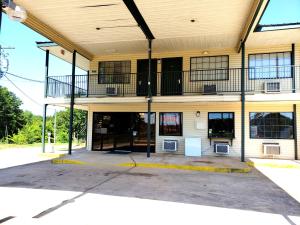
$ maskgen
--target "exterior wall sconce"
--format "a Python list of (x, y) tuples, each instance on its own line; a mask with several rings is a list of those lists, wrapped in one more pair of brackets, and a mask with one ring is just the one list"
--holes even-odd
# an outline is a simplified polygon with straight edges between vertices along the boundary
[(16, 21), (20, 22), (24, 22), (26, 20), (27, 16), (26, 10), (22, 7), (18, 5), (17, 5), (12, 1), (14, 0), (4, 0), (6, 1), (2, 1), (2, 6), (1, 6), (5, 12), (6, 10), (6, 12), (10, 19)]
[(159, 64), (161, 64), (161, 59), (158, 59), (157, 62)]
[(200, 111), (197, 111), (196, 113), (196, 117), (200, 117)]

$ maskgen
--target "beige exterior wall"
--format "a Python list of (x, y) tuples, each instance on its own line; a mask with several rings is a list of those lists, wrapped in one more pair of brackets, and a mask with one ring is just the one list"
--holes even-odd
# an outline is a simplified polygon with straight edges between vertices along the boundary
[[(152, 57), (158, 59), (172, 57), (183, 57), (183, 71), (190, 71), (190, 58), (198, 56), (208, 56), (229, 55), (229, 68), (241, 68), (241, 54), (239, 54), (233, 49), (217, 49), (215, 50), (211, 50), (205, 55), (200, 51), (194, 51), (159, 53), (154, 52)], [(89, 89), (92, 93), (94, 89), (99, 94), (105, 95), (106, 89), (106, 85), (98, 84), (98, 65), (99, 61), (108, 61), (131, 60), (131, 73), (135, 74), (137, 71), (137, 59), (147, 59), (146, 48), (145, 50), (145, 54), (133, 55), (121, 55), (117, 54), (104, 56), (95, 57), (91, 62), (90, 67), (90, 72), (95, 75), (91, 76)], [(279, 46), (271, 46), (263, 48), (249, 49), (246, 46), (246, 67), (248, 67), (248, 54), (280, 52), (291, 51), (292, 49), (291, 45), (281, 45)], [(234, 85), (238, 89), (240, 86), (240, 71), (229, 72), (229, 81), (217, 81), (217, 90), (219, 93), (221, 88), (229, 84)], [(273, 82), (277, 79), (270, 79), (266, 80), (262, 79), (260, 80), (252, 80), (252, 85), (250, 89), (245, 91), (253, 92), (254, 89), (263, 92), (265, 82)], [(188, 72), (184, 78), (184, 85), (183, 90), (187, 90), (189, 85), (196, 85), (197, 82), (201, 85), (196, 87), (199, 88), (199, 94), (203, 89), (205, 82), (201, 81), (191, 82)], [(286, 79), (280, 79), (282, 90), (284, 92), (291, 90), (292, 86), (292, 81), (291, 77)], [(134, 92), (136, 89), (136, 76), (132, 75), (130, 84), (124, 84), (124, 89), (130, 89)], [(296, 65), (300, 65), (300, 44), (295, 44), (296, 55), (295, 60)], [(160, 76), (158, 73), (157, 82), (157, 89), (160, 90)], [(297, 82), (297, 88), (300, 89), (300, 80), (298, 75)], [(117, 87), (121, 90), (123, 86), (122, 84), (117, 85), (115, 84), (112, 86)], [(157, 72), (161, 72), (161, 64), (158, 64)], [(246, 80), (248, 76), (246, 72)]]
[[(235, 112), (235, 138), (232, 143), (230, 156), (240, 156), (241, 136), (241, 105), (239, 101), (235, 102), (221, 102), (207, 103), (202, 102), (192, 103), (152, 103), (152, 111), (156, 113), (156, 152), (162, 152), (162, 144), (164, 139), (175, 139), (179, 141), (179, 149), (178, 153), (184, 154), (184, 141), (185, 137), (189, 137), (196, 136), (201, 138), (202, 144), (202, 150), (204, 155), (213, 155), (213, 148), (207, 136), (208, 112)], [(250, 139), (249, 122), (249, 112), (293, 112), (293, 102), (271, 102), (246, 102), (245, 125), (246, 149), (245, 148), (246, 157), (263, 157), (263, 143), (279, 143), (281, 147), (281, 155), (277, 158), (285, 158), (294, 159), (294, 140), (266, 139)], [(237, 68), (241, 67), (241, 54), (238, 54), (233, 50), (211, 50), (208, 55), (203, 55), (202, 52), (192, 52), (194, 51), (184, 52), (161, 53), (159, 54), (153, 53), (153, 58), (183, 57), (183, 70), (190, 70), (190, 57), (200, 56), (229, 55), (229, 68)], [(147, 112), (147, 107), (146, 103), (127, 103), (121, 104), (118, 103), (114, 104), (93, 104), (89, 105), (88, 138), (88, 149), (91, 150), (92, 136), (92, 118), (93, 112)], [(179, 137), (159, 136), (159, 112), (183, 112), (183, 136)], [(104, 61), (131, 60), (131, 72), (136, 73), (137, 60), (147, 58), (147, 54), (135, 55), (114, 55), (102, 57), (96, 57), (91, 63), (90, 73), (98, 74), (98, 61)], [(248, 54), (275, 52), (291, 51), (291, 45), (285, 45), (283, 46), (269, 47), (257, 49), (246, 49), (246, 67), (248, 67)], [(296, 54), (295, 61), (296, 65), (300, 65), (300, 44), (296, 44)], [(297, 104), (297, 124), (298, 130), (300, 130), (300, 104)], [(203, 129), (198, 130), (195, 126), (197, 120), (203, 125)], [(89, 88), (102, 88), (97, 84), (97, 80), (90, 80), (97, 85)], [(158, 63), (158, 72), (161, 72), (161, 65)], [(196, 111), (200, 111), (200, 117), (196, 117)], [(298, 154), (300, 157), (300, 144), (298, 144)], [(297, 78), (298, 89), (300, 85), (300, 79)], [(256, 85), (263, 85), (263, 79), (260, 84), (258, 81)], [(298, 132), (298, 140), (300, 140), (300, 131)], [(91, 79), (97, 79), (96, 75)]]
[[(293, 104), (288, 103), (278, 104), (268, 102), (270, 103), (246, 103), (245, 118), (245, 138), (246, 136), (245, 143), (245, 153), (246, 157), (264, 157), (263, 152), (263, 143), (279, 143), (281, 147), (281, 154), (278, 156), (274, 156), (274, 158), (283, 158), (294, 159), (294, 139), (250, 139), (250, 133), (249, 122), (250, 112), (293, 112)], [(300, 116), (299, 112), (298, 115)]]
[[(151, 111), (156, 112), (156, 152), (163, 152), (162, 148), (164, 139), (178, 140), (178, 154), (184, 154), (184, 141), (186, 137), (197, 137), (201, 138), (203, 155), (214, 155), (213, 150), (213, 141), (219, 141), (222, 139), (212, 139), (212, 145), (208, 137), (208, 112), (234, 112), (235, 120), (235, 137), (230, 148), (230, 156), (240, 156), (241, 136), (241, 106), (240, 102), (232, 103), (226, 103), (219, 102), (215, 103), (197, 103), (189, 104), (181, 103), (171, 104), (153, 103)], [(250, 139), (249, 122), (249, 112), (293, 112), (293, 104), (289, 103), (282, 103), (278, 104), (270, 103), (246, 103), (245, 126), (245, 138), (246, 143), (245, 152), (246, 157), (264, 157), (263, 152), (263, 143), (279, 143), (281, 147), (281, 154), (274, 158), (294, 159), (294, 139)], [(88, 133), (88, 149), (91, 150), (92, 136), (92, 118), (93, 112), (147, 112), (147, 107), (146, 103), (138, 104), (106, 104), (90, 105), (89, 108)], [(183, 112), (183, 136), (159, 136), (159, 112)], [(297, 119), (298, 127), (300, 127), (300, 106), (298, 105)], [(196, 129), (196, 122), (200, 122), (203, 129)], [(200, 110), (200, 117), (196, 117), (196, 112)], [(298, 131), (298, 138), (300, 141), (300, 135)], [(297, 150), (299, 151), (300, 145)]]

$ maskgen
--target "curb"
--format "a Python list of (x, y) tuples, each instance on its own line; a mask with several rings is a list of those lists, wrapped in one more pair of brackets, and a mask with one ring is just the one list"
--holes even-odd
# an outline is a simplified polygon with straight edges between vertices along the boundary
[(52, 162), (52, 164), (66, 164), (81, 165), (92, 165), (92, 164), (85, 162), (77, 160), (61, 159), (54, 159), (50, 162)]
[(246, 162), (247, 165), (251, 167), (263, 167), (274, 168), (278, 168), (295, 169), (300, 169), (300, 163), (299, 165), (291, 164), (281, 164), (271, 163), (267, 163), (251, 162)]
[(248, 173), (253, 169), (249, 168), (230, 168), (226, 167), (222, 168), (221, 167), (203, 166), (181, 165), (177, 164), (170, 164), (150, 163), (135, 163), (137, 164), (131, 163), (120, 163), (122, 164), (118, 164), (118, 166), (128, 167), (132, 167), (134, 166), (138, 167), (151, 168), (173, 169), (182, 170), (201, 171), (206, 172), (228, 173)]
[(40, 153), (39, 155), (40, 157), (55, 158), (60, 158), (66, 155), (65, 153)]

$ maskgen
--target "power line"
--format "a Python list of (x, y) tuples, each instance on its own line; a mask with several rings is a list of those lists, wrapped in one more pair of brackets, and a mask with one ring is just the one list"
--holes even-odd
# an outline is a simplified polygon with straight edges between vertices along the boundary
[(12, 81), (5, 75), (4, 75), (8, 81), (10, 81), (11, 84), (18, 90), (26, 97), (34, 103), (40, 106), (43, 106), (29, 96), (22, 90)]
[(15, 77), (25, 80), (33, 82), (42, 83), (44, 83), (44, 81), (36, 80), (28, 78), (23, 77), (18, 75), (7, 72), (6, 73), (8, 74)]

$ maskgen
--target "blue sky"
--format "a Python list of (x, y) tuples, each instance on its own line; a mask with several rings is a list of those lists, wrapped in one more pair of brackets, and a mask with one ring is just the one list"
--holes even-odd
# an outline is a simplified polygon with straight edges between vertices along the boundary
[[(2, 29), (0, 42), (2, 47), (15, 47), (15, 49), (6, 51), (9, 55), (9, 72), (15, 74), (28, 78), (39, 80), (44, 80), (45, 62), (45, 52), (36, 47), (36, 41), (49, 41), (49, 40), (27, 27), (20, 23), (12, 21), (3, 13)], [(23, 80), (7, 75), (15, 84), (35, 100), (42, 104), (43, 101), (44, 85), (40, 83), (27, 82)], [(11, 84), (5, 77), (0, 80), (0, 85), (8, 87), (10, 91), (14, 92), (23, 102), (22, 108), (31, 111), (35, 114), (42, 115), (42, 106), (37, 105), (27, 98)], [(49, 63), (49, 75), (71, 74), (71, 64), (64, 61), (53, 56), (50, 56)], [(78, 74), (85, 74), (79, 69), (77, 69)], [(53, 109), (48, 112), (53, 113)]]
[[(0, 40), (0, 44), (5, 47), (9, 46), (16, 48), (13, 50), (8, 50), (10, 63), (9, 72), (33, 79), (44, 80), (45, 52), (36, 47), (36, 41), (48, 41), (47, 39), (30, 29), (20, 23), (16, 22), (10, 21), (7, 16), (3, 13), (2, 30)], [(300, 22), (300, 0), (271, 0), (267, 10), (261, 21), (261, 24), (267, 24), (295, 22)], [(10, 79), (20, 88), (38, 102), (42, 103), (44, 90), (43, 84), (28, 82), (10, 76)], [(9, 82), (5, 77), (0, 80), (0, 85), (7, 87), (21, 98), (24, 104), (21, 108), (32, 111), (35, 114), (42, 115), (42, 106), (37, 105), (27, 98), (13, 86)], [(50, 56), (50, 66), (49, 75), (70, 74), (71, 72), (71, 65), (53, 56)], [(82, 70), (77, 70), (77, 74), (83, 74)]]
[(261, 24), (278, 24), (283, 23), (300, 22), (300, 0), (270, 0), (270, 2), (260, 23)]

